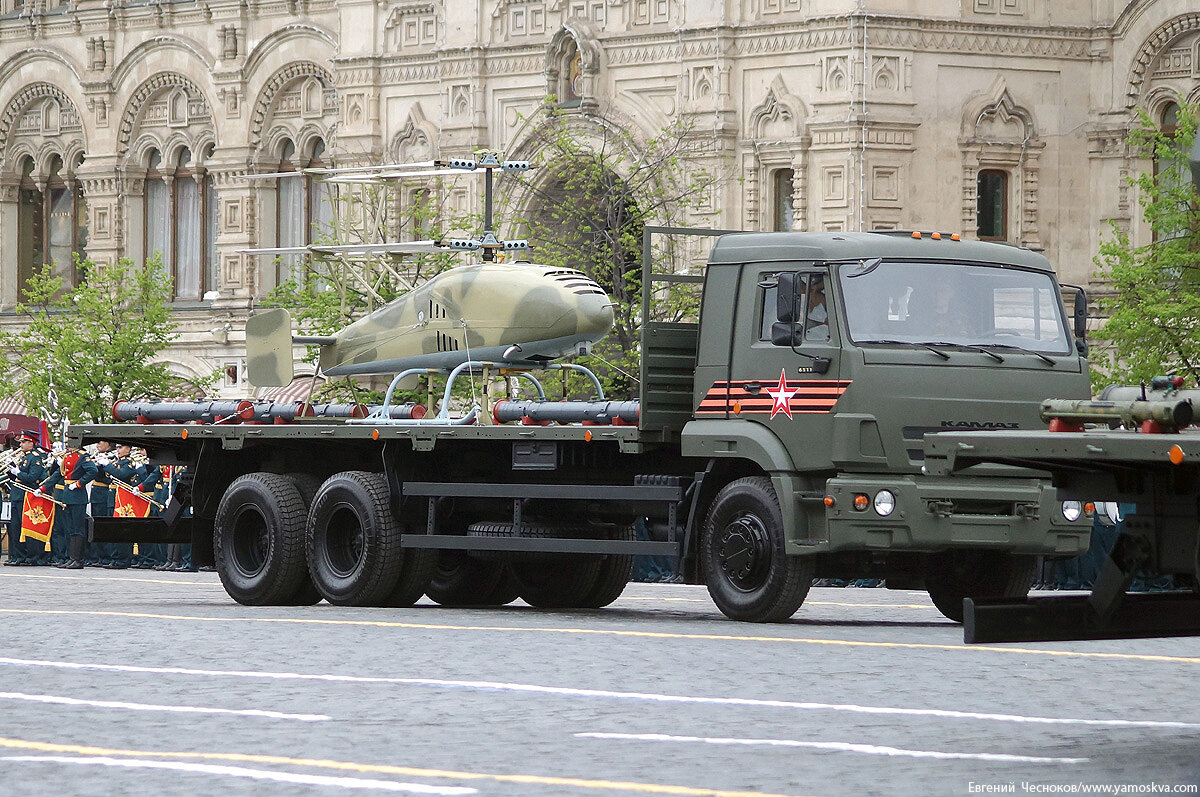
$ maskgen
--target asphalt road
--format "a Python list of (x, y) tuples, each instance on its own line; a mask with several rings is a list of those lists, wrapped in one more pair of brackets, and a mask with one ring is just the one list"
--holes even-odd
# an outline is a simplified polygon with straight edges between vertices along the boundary
[(312, 795), (367, 791), (446, 795), (927, 795), (1081, 793), (1080, 784), (1127, 787), (1123, 794), (1200, 784), (1200, 638), (964, 647), (960, 628), (942, 619), (923, 593), (817, 588), (790, 624), (757, 626), (723, 620), (701, 587), (635, 585), (605, 611), (549, 613), (518, 605), (492, 610), (452, 610), (425, 604), (408, 610), (240, 607), (227, 598), (215, 575), (2, 568), (0, 583), (0, 795)]

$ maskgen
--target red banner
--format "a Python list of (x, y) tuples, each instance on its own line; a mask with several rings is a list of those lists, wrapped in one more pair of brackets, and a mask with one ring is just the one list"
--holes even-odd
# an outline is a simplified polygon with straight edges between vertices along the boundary
[(21, 527), (21, 541), (24, 542), (27, 537), (39, 540), (45, 543), (45, 551), (51, 550), (50, 539), (53, 525), (56, 506), (50, 498), (37, 496), (27, 491), (24, 498)]
[(146, 497), (117, 486), (115, 504), (114, 517), (139, 518), (145, 518), (149, 516), (150, 506), (150, 501)]

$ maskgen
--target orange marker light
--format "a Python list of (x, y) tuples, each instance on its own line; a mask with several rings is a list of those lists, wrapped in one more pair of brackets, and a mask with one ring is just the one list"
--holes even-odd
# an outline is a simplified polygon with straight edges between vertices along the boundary
[(855, 510), (860, 511), (864, 511), (870, 506), (870, 500), (868, 496), (864, 494), (856, 494), (853, 501)]
[(1176, 445), (1172, 445), (1168, 452), (1168, 457), (1171, 463), (1175, 465), (1178, 465), (1182, 463), (1185, 457), (1184, 451), (1177, 443)]
[(379, 430), (377, 429), (373, 429), (371, 433), (371, 436), (373, 440), (378, 440), (379, 438)]
[(823, 502), (826, 507), (831, 508), (835, 505), (835, 499), (831, 496), (828, 495), (824, 497)]
[(1095, 504), (1092, 502), (1085, 502), (1083, 507), (1084, 515), (1090, 517), (1094, 516), (1095, 510)]
[(950, 237), (952, 241), (960, 241), (962, 237), (958, 234), (951, 234), (951, 236)]
[(736, 415), (740, 415), (741, 411), (741, 406), (740, 401), (735, 401), (733, 405), (733, 413)]
[(589, 443), (593, 438), (592, 432), (588, 429), (584, 434), (584, 440)]
[(187, 440), (188, 436), (188, 430), (186, 429), (182, 429), (180, 433), (181, 439)]
[(918, 231), (914, 231), (912, 234), (912, 238), (916, 239), (920, 239), (922, 238), (922, 234)]
[(941, 234), (937, 232), (935, 232), (931, 234), (931, 238), (935, 240), (941, 240)]

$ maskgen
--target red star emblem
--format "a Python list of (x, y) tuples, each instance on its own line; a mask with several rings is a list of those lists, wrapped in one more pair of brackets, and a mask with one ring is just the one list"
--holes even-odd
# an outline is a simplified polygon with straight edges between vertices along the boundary
[(769, 389), (765, 391), (773, 399), (773, 403), (770, 418), (773, 418), (782, 411), (789, 419), (793, 418), (790, 406), (790, 402), (793, 396), (798, 392), (799, 388), (789, 389), (787, 384), (786, 375), (786, 370), (783, 368), (778, 385), (773, 390)]

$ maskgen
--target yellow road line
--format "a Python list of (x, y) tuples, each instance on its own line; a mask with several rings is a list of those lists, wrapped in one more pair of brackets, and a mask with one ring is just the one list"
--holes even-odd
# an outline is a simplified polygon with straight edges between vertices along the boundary
[(146, 751), (39, 742), (0, 737), (0, 747), (4, 748), (84, 755), (117, 756), (143, 758), (170, 758), (184, 760), (216, 760), (249, 763), (285, 765), (367, 773), (464, 780), (487, 780), (504, 783), (516, 783), (650, 794), (681, 795), (688, 797), (789, 797), (785, 795), (760, 792), (731, 791), (662, 784), (533, 775), (498, 774), (370, 764), (321, 759), (308, 759), (283, 756), (234, 753)]
[(135, 612), (87, 610), (55, 610), (0, 608), (0, 614), (103, 616), (222, 623), (244, 622), (372, 627), (423, 630), (566, 634), (661, 639), (776, 643), (853, 647), (1001, 653), (1076, 658), (1195, 664), (1200, 664), (1200, 657), (1169, 656), (1149, 654), (1115, 653), (989, 646), (890, 642), (720, 634), (705, 634), (560, 627), (476, 626), (373, 620), (348, 620), (313, 618), (229, 617), (212, 617)]

